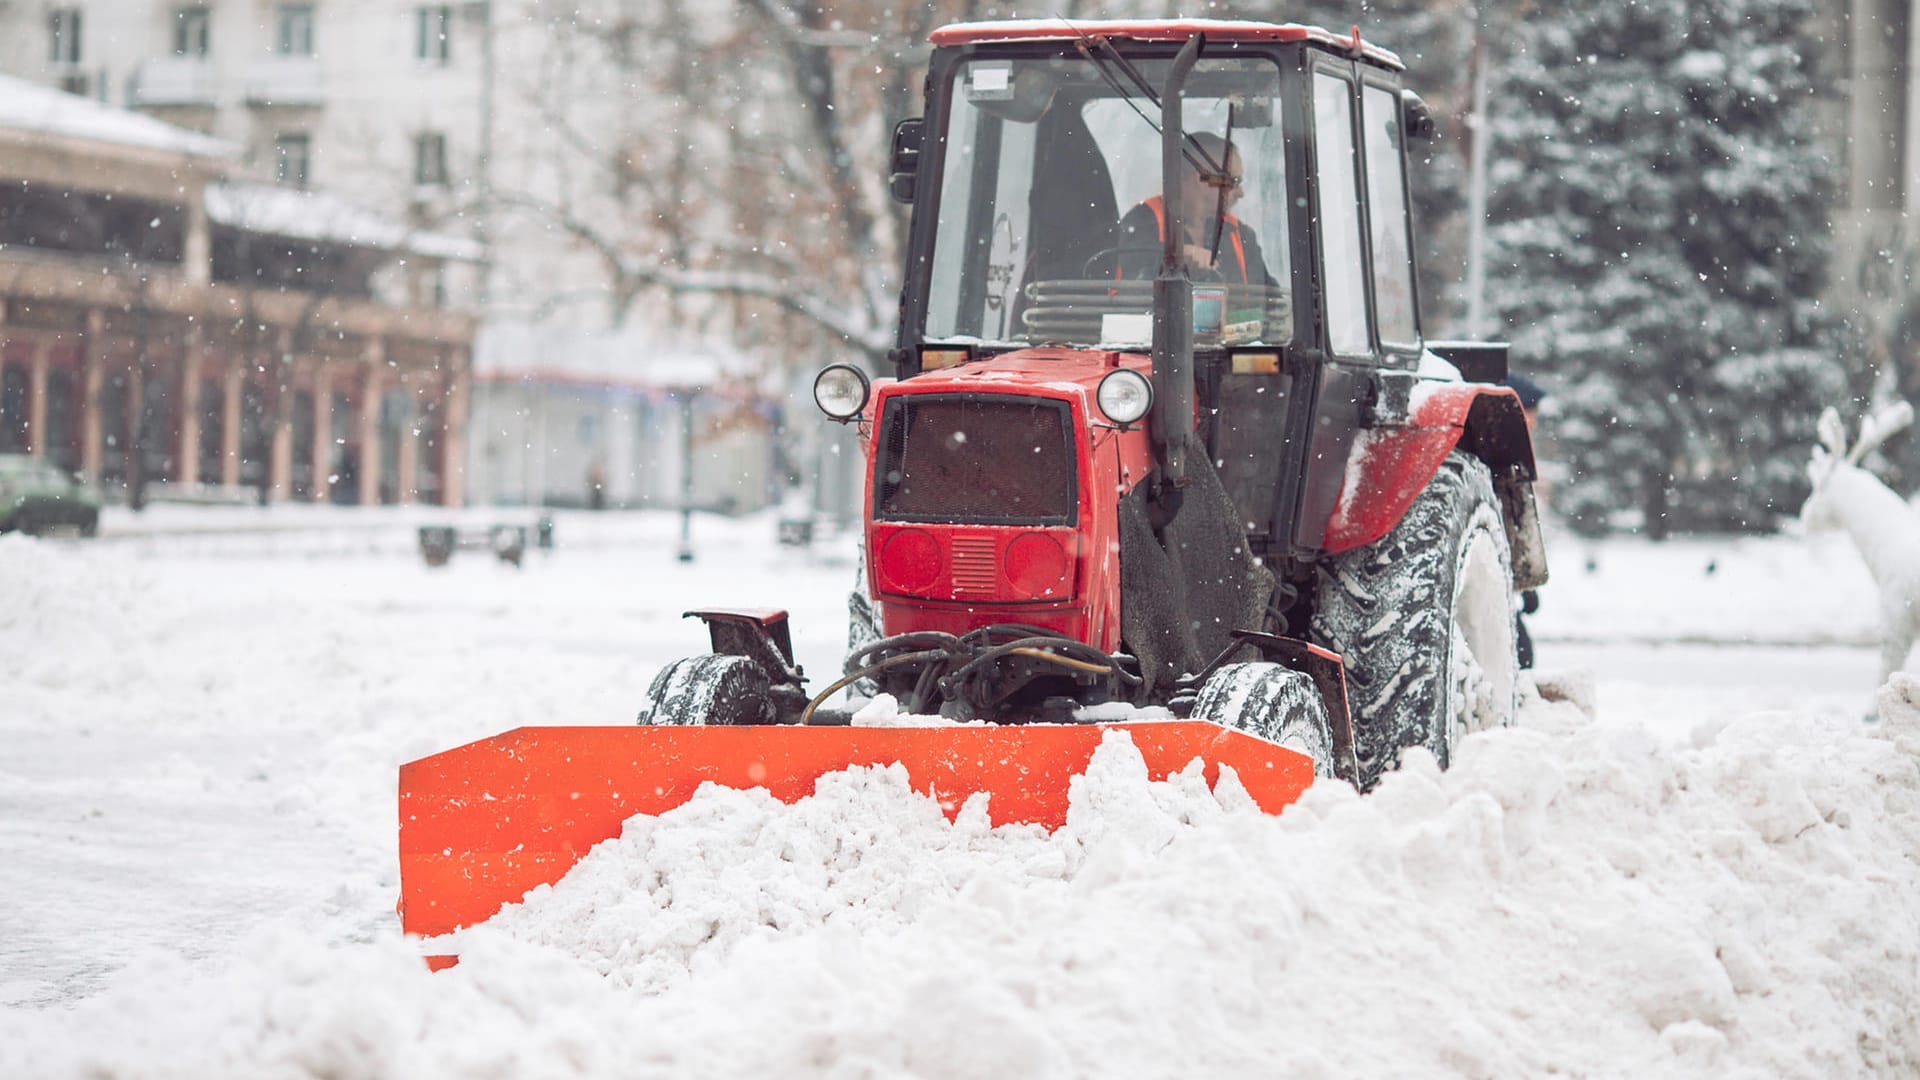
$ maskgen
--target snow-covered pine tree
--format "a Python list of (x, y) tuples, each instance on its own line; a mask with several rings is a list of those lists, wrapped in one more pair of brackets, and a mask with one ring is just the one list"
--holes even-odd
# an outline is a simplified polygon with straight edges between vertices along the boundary
[(1474, 29), (1471, 14), (1456, 0), (1244, 0), (1227, 5), (1227, 17), (1317, 25), (1339, 34), (1358, 24), (1366, 38), (1396, 52), (1407, 65), (1406, 85), (1422, 96), (1440, 120), (1435, 138), (1410, 144), (1410, 189), (1415, 205), (1418, 282), (1423, 320), (1429, 335), (1462, 336), (1448, 329), (1457, 310), (1464, 310), (1464, 298), (1454, 295), (1465, 276), (1465, 116), (1470, 107), (1468, 82)]
[(1512, 337), (1515, 369), (1542, 374), (1552, 393), (1553, 441), (1568, 478), (1554, 493), (1555, 508), (1586, 529), (1636, 521), (1650, 535), (1709, 529), (1766, 530), (1805, 496), (1803, 465), (1821, 404), (1843, 399), (1859, 353), (1845, 348), (1839, 322), (1822, 307), (1831, 165), (1813, 133), (1812, 44), (1803, 36), (1811, 0), (1642, 0), (1592, 5), (1581, 0), (1529, 0), (1505, 21), (1511, 30), (1496, 62), (1488, 303)]

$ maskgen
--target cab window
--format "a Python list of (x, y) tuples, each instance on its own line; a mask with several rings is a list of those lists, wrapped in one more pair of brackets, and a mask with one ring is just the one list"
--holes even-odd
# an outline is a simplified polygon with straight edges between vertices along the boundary
[(1361, 357), (1371, 354), (1356, 147), (1354, 138), (1352, 92), (1349, 80), (1322, 72), (1314, 76), (1314, 118), (1315, 178), (1321, 247), (1321, 271), (1329, 348), (1337, 356)]
[(1418, 348), (1413, 269), (1404, 175), (1404, 157), (1398, 96), (1385, 87), (1367, 85), (1363, 92), (1363, 129), (1366, 154), (1371, 253), (1375, 306), (1380, 339), (1385, 346), (1405, 350)]

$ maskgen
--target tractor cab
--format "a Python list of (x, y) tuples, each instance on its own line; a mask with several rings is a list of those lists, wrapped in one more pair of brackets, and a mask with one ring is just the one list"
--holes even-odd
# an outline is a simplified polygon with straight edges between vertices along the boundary
[[(1206, 456), (1214, 462), (1257, 556), (1285, 558), (1318, 553), (1366, 403), (1396, 399), (1391, 381), (1411, 378), (1423, 352), (1413, 265), (1406, 163), (1406, 137), (1431, 130), (1423, 104), (1399, 86), (1400, 60), (1372, 44), (1307, 27), (1235, 22), (1058, 22), (958, 24), (935, 32), (925, 115), (896, 128), (891, 185), (895, 197), (914, 204), (894, 374), (903, 379), (1040, 346), (1153, 354), (1153, 381), (1160, 410), (1194, 413)], [(1154, 444), (1167, 482), (1185, 485), (1178, 419), (1156, 418)]]
[[(705, 608), (711, 651), (674, 661), (656, 674), (635, 728), (524, 728), (403, 766), (400, 787), (402, 913), (409, 932), (433, 935), (476, 920), (559, 874), (634, 813), (662, 814), (710, 782), (801, 799), (824, 774), (853, 766), (898, 765), (951, 816), (980, 793), (993, 820), (1058, 825), (1097, 745), (1124, 736), (1157, 780), (1203, 759), (1209, 782), (1227, 772), (1270, 813), (1329, 776), (1367, 788), (1417, 745), (1445, 766), (1468, 733), (1512, 722), (1517, 700), (1513, 591), (1545, 582), (1525, 419), (1504, 375), (1505, 347), (1423, 345), (1413, 271), (1405, 140), (1427, 126), (1424, 111), (1400, 89), (1398, 60), (1361, 40), (1297, 26), (1209, 21), (1074, 23), (1060, 20), (952, 25), (934, 33), (925, 116), (896, 128), (890, 187), (913, 206), (893, 376), (877, 383), (855, 365), (831, 365), (815, 380), (815, 400), (831, 419), (859, 424), (867, 460), (864, 569), (849, 602), (849, 651), (840, 676), (816, 690), (795, 660), (784, 610)], [(862, 707), (891, 694), (908, 724)]]

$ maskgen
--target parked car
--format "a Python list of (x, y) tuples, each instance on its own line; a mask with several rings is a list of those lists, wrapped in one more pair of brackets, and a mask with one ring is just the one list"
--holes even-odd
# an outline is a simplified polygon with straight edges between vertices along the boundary
[(97, 532), (101, 501), (99, 495), (70, 473), (49, 462), (23, 454), (0, 454), (0, 532), (15, 531), (38, 535), (64, 528), (77, 529), (81, 536), (93, 536)]

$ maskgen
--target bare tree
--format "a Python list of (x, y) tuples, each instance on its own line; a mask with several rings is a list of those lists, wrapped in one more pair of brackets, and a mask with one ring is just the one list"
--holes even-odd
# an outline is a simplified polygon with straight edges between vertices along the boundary
[(767, 318), (783, 318), (783, 339), (813, 337), (878, 361), (890, 346), (898, 245), (905, 219), (885, 201), (883, 172), (892, 122), (919, 110), (912, 91), (925, 70), (927, 32), (943, 18), (968, 15), (971, 2), (891, 6), (872, 0), (813, 5), (784, 0), (739, 0), (735, 7), (691, 13), (684, 0), (604, 0), (548, 16), (538, 62), (509, 91), (524, 114), (538, 119), (546, 167), (494, 180), (494, 209), (559, 237), (599, 269), (597, 282), (556, 284), (528, 308), (537, 315), (594, 295), (614, 326), (629, 320), (642, 295), (671, 296), (666, 315), (675, 322), (723, 311), (734, 328), (750, 328)]

